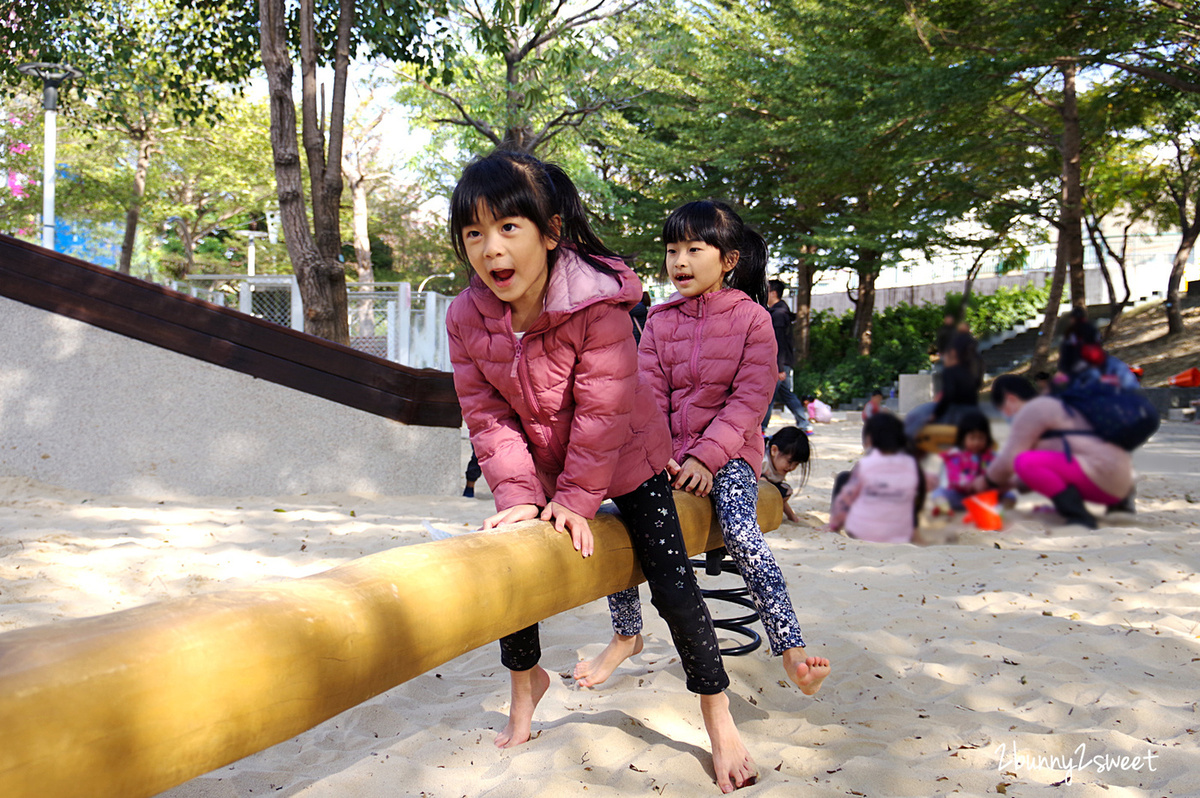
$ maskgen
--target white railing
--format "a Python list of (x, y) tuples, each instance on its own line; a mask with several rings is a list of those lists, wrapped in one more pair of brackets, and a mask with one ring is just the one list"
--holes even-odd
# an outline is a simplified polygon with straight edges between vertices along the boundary
[[(452, 298), (431, 291), (414, 292), (409, 283), (380, 283), (368, 284), (348, 283), (348, 309), (350, 328), (350, 343), (353, 348), (411, 367), (451, 371), (445, 322), (446, 313)], [(175, 282), (175, 289), (210, 302), (239, 310), (262, 319), (303, 331), (303, 307), (297, 283), (293, 275), (191, 275), (185, 280)]]

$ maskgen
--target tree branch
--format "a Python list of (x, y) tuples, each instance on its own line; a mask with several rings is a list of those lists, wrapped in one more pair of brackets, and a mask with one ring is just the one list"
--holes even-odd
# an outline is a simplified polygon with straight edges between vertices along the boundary
[(427, 82), (421, 80), (421, 85), (430, 92), (445, 99), (455, 106), (462, 118), (460, 119), (440, 118), (432, 120), (437, 123), (452, 124), (472, 127), (491, 141), (497, 146), (501, 145), (502, 138), (496, 134), (491, 126), (485, 121), (477, 119), (468, 112), (460, 100), (447, 92), (434, 87)]
[(1200, 93), (1200, 82), (1192, 82), (1183, 80), (1167, 72), (1149, 67), (1128, 63), (1114, 59), (1102, 59), (1101, 63), (1111, 66), (1136, 75), (1154, 80), (1177, 90), (1189, 93)]

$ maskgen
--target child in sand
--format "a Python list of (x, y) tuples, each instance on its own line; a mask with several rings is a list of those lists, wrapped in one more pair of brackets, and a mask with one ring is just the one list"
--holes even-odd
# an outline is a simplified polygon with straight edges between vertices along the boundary
[[(830, 670), (828, 659), (808, 655), (783, 576), (757, 522), (758, 473), (765, 453), (759, 426), (776, 384), (775, 336), (765, 302), (766, 243), (761, 236), (745, 227), (736, 213), (725, 203), (699, 200), (673, 211), (663, 227), (667, 272), (678, 292), (650, 311), (639, 349), (640, 370), (646, 375), (661, 412), (668, 419), (672, 435), (673, 458), (667, 466), (674, 477), (674, 487), (712, 498), (726, 547), (742, 575), (760, 615), (774, 654), (781, 657), (787, 677), (809, 696), (817, 691)], [(580, 685), (593, 686), (603, 683), (621, 662), (642, 650), (640, 601), (636, 588), (608, 596), (615, 634), (600, 656), (580, 663), (574, 672)]]
[(879, 542), (914, 543), (920, 510), (924, 502), (926, 489), (925, 479), (917, 460), (907, 452), (903, 422), (892, 414), (880, 413), (867, 420), (863, 432), (864, 444), (868, 450), (848, 474), (843, 472), (836, 481), (829, 525), (832, 531), (844, 530), (849, 537)]
[(783, 497), (783, 510), (785, 518), (794, 523), (800, 520), (788, 502), (793, 493), (793, 489), (787, 481), (787, 475), (799, 467), (801, 475), (801, 488), (807, 482), (810, 468), (811, 448), (805, 432), (794, 426), (781, 428), (768, 440), (762, 466), (762, 477), (777, 487)]
[[(995, 445), (987, 417), (981, 412), (964, 413), (957, 426), (955, 448), (939, 454), (944, 466), (946, 477), (946, 485), (933, 491), (930, 496), (934, 515), (964, 511), (966, 498), (976, 493), (973, 484), (977, 477), (983, 474), (995, 458)], [(1004, 495), (1005, 504), (1015, 502), (1015, 493), (1009, 492)]]
[[(665, 466), (670, 458), (669, 433), (645, 381), (640, 378), (628, 311), (642, 298), (642, 286), (635, 274), (603, 245), (590, 228), (576, 188), (562, 169), (525, 154), (496, 152), (467, 166), (451, 198), (451, 232), (456, 255), (474, 270), (470, 286), (454, 300), (446, 316), (455, 385), (474, 448), (499, 512), (485, 520), (483, 529), (540, 517), (570, 534), (573, 547), (585, 558), (593, 553), (590, 520), (606, 497), (612, 498), (629, 527), (633, 546), (658, 608), (670, 629), (692, 692), (699, 694), (703, 719), (711, 741), (716, 780), (724, 793), (753, 782), (758, 774), (732, 719), (716, 634), (688, 561)], [(541, 665), (537, 624), (501, 639), (501, 661), (510, 670), (512, 699), (508, 723), (495, 739), (497, 747), (511, 747), (529, 740), (533, 713), (551, 680)]]

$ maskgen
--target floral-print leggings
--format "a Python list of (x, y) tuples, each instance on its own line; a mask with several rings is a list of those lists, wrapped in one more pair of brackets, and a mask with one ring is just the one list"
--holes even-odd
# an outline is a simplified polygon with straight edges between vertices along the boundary
[[(663, 472), (648, 480), (637, 489), (613, 500), (629, 530), (631, 541), (643, 573), (650, 586), (653, 604), (667, 624), (685, 672), (687, 687), (692, 693), (712, 695), (722, 692), (730, 683), (721, 659), (718, 639), (688, 558), (668, 476)], [(541, 654), (538, 627), (534, 625), (500, 639), (502, 665), (511, 670), (527, 670), (538, 663)]]
[[(804, 645), (800, 627), (781, 571), (757, 524), (758, 482), (751, 467), (744, 460), (736, 459), (729, 462), (715, 473), (711, 495), (726, 548), (745, 581), (751, 597), (760, 616), (774, 655), (780, 655), (789, 648)], [(609, 596), (608, 601), (614, 629), (618, 634), (633, 635), (641, 632), (642, 620), (639, 597), (636, 587)]]

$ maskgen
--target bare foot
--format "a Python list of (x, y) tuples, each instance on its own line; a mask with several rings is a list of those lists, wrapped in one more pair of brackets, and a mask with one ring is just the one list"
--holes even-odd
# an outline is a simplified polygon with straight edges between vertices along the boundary
[(824, 680), (831, 672), (830, 662), (827, 658), (813, 656), (805, 657), (805, 647), (798, 646), (786, 650), (783, 655), (783, 665), (789, 679), (806, 695), (813, 695), (818, 692)]
[(595, 659), (579, 661), (572, 674), (581, 687), (594, 687), (606, 681), (621, 663), (630, 657), (643, 651), (643, 639), (641, 635), (626, 636), (615, 634), (603, 651)]
[(532, 717), (534, 710), (551, 683), (548, 674), (539, 665), (525, 671), (510, 671), (511, 687), (511, 701), (509, 721), (505, 728), (496, 736), (494, 743), (499, 748), (508, 748), (522, 744), (530, 739)]
[(729, 709), (729, 699), (723, 692), (715, 695), (701, 695), (701, 709), (706, 729), (709, 734), (717, 783), (723, 794), (754, 783), (758, 775), (757, 769), (750, 755), (744, 746)]

